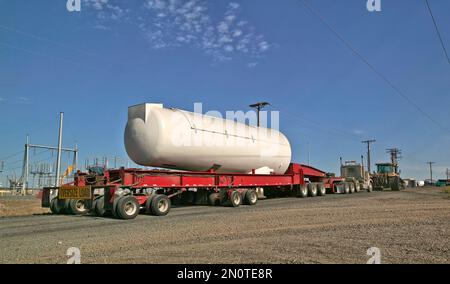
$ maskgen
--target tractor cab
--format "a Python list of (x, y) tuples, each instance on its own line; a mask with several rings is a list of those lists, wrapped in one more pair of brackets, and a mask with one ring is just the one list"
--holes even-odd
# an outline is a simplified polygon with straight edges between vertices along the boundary
[(344, 165), (341, 165), (341, 176), (347, 178), (365, 179), (364, 178), (364, 169), (362, 165), (357, 163), (354, 161), (346, 161)]
[(381, 164), (376, 164), (377, 168), (377, 173), (380, 174), (389, 174), (394, 175), (396, 172), (394, 165), (390, 163), (379, 163)]

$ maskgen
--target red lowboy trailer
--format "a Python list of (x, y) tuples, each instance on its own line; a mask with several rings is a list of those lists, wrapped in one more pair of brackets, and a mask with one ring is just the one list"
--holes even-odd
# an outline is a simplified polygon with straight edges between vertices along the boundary
[(309, 166), (291, 163), (285, 174), (273, 174), (267, 175), (254, 173), (249, 174), (233, 173), (197, 172), (157, 170), (127, 169), (123, 168), (91, 171), (87, 173), (77, 172), (73, 182), (59, 187), (48, 187), (43, 189), (42, 200), (42, 207), (49, 207), (54, 214), (86, 214), (90, 212), (100, 216), (110, 215), (123, 219), (133, 219), (141, 212), (154, 215), (166, 215), (169, 211), (172, 204), (205, 204), (237, 207), (241, 204), (255, 205), (260, 197), (265, 196), (269, 197), (282, 196), (306, 197), (323, 196), (327, 193), (346, 192), (343, 178), (330, 177), (325, 172)]

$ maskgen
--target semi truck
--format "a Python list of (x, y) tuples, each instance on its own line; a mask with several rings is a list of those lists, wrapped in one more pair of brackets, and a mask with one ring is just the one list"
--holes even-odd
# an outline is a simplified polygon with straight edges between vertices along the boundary
[(344, 178), (334, 176), (313, 167), (291, 162), (291, 149), (288, 139), (278, 130), (252, 126), (234, 121), (165, 107), (161, 104), (147, 103), (130, 107), (124, 137), (125, 148), (130, 158), (139, 165), (153, 167), (151, 170), (132, 168), (106, 169), (97, 167), (91, 168), (86, 172), (76, 171), (73, 182), (56, 187), (43, 187), (42, 198), (42, 207), (48, 207), (53, 214), (95, 214), (99, 216), (112, 216), (122, 219), (133, 219), (140, 213), (163, 216), (168, 214), (172, 204), (204, 204), (237, 207), (241, 205), (254, 206), (261, 197), (293, 196), (301, 198), (323, 196), (329, 193), (349, 193), (353, 192)]
[(373, 183), (369, 172), (365, 171), (364, 167), (362, 163), (360, 164), (355, 161), (345, 161), (343, 164), (341, 158), (341, 164), (340, 171), (341, 177), (345, 179), (345, 183), (346, 181), (349, 185), (350, 189), (358, 192), (361, 190), (365, 190), (369, 192), (373, 191)]

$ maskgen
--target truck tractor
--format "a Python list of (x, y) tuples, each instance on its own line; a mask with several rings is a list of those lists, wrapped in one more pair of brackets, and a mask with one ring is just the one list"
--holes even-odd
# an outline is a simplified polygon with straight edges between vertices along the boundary
[(364, 170), (364, 166), (353, 161), (346, 161), (344, 165), (341, 162), (341, 167), (340, 169), (341, 173), (341, 177), (345, 179), (345, 182), (349, 183), (352, 186), (354, 186), (356, 192), (363, 190), (370, 192), (372, 191), (373, 187), (372, 181), (369, 173)]

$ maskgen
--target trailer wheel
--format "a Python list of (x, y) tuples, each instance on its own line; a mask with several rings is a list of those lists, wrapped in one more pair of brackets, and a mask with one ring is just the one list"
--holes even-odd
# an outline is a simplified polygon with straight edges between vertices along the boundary
[(238, 207), (241, 203), (242, 199), (241, 194), (237, 191), (232, 191), (230, 195), (229, 196), (229, 203), (231, 207)]
[(348, 183), (349, 187), (349, 193), (352, 194), (355, 192), (355, 187), (353, 183), (351, 182)]
[(308, 186), (308, 192), (310, 197), (314, 197), (317, 196), (317, 185), (314, 183), (309, 183)]
[(297, 197), (302, 198), (306, 198), (308, 195), (308, 189), (306, 184), (301, 184), (303, 185), (299, 185), (297, 189)]
[(326, 194), (326, 189), (323, 183), (318, 183), (317, 186), (317, 192), (319, 196), (325, 196)]
[(158, 195), (156, 194), (152, 194), (147, 200), (145, 204), (145, 213), (148, 214), (152, 214), (151, 203), (152, 205), (153, 199)]
[(125, 197), (123, 196), (115, 196), (114, 199), (111, 211), (112, 216), (115, 218), (121, 218), (118, 214), (117, 210), (118, 204), (121, 198)]
[(256, 191), (252, 189), (246, 191), (244, 199), (244, 203), (247, 205), (255, 205), (257, 203), (258, 199), (258, 197)]
[(220, 204), (220, 193), (216, 192), (214, 192), (210, 194), (209, 193), (208, 200), (209, 205), (214, 206), (216, 206)]
[(102, 217), (104, 216), (106, 212), (104, 208), (104, 196), (101, 196), (96, 199), (95, 200), (95, 212), (97, 216)]
[(73, 199), (68, 202), (68, 211), (72, 214), (76, 215), (80, 215), (88, 213), (89, 209), (85, 206), (85, 201), (83, 200), (77, 200)]
[(122, 219), (134, 219), (139, 213), (140, 206), (137, 200), (132, 196), (125, 196), (118, 199), (117, 204), (116, 212), (118, 217)]
[(157, 194), (153, 199), (151, 203), (151, 211), (153, 215), (158, 216), (163, 216), (168, 214), (170, 210), (171, 204), (170, 200), (167, 196), (162, 194)]
[(52, 213), (53, 214), (57, 215), (65, 213), (64, 212), (64, 207), (63, 203), (56, 198), (53, 198), (50, 204), (50, 209)]

